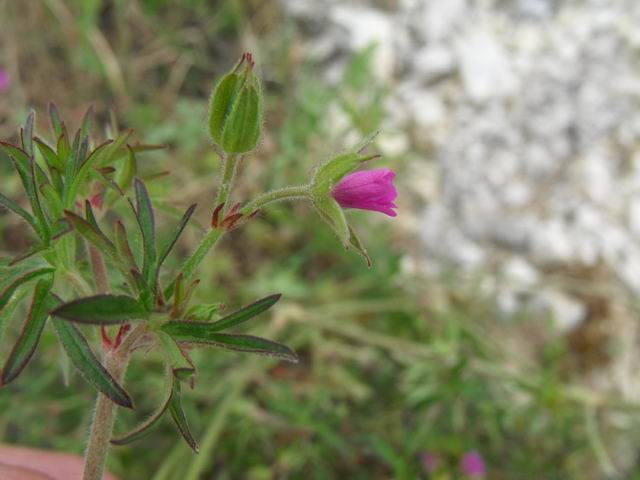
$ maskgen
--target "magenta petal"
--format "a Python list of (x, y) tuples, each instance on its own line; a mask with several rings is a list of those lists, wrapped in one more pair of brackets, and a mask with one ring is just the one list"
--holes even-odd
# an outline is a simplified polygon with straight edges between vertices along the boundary
[(486, 468), (484, 460), (481, 454), (476, 451), (471, 451), (466, 453), (463, 457), (461, 461), (461, 468), (463, 472), (466, 476), (473, 477), (482, 477), (486, 475)]
[(393, 210), (397, 207), (394, 202), (397, 197), (397, 191), (393, 182), (396, 173), (391, 170), (387, 169), (376, 169), (356, 172), (346, 176), (334, 187), (332, 194), (336, 201), (344, 208), (353, 208), (380, 212), (390, 216), (394, 217), (398, 214)]
[(0, 93), (2, 93), (8, 90), (10, 86), (10, 79), (9, 75), (5, 70), (1, 69), (0, 70)]

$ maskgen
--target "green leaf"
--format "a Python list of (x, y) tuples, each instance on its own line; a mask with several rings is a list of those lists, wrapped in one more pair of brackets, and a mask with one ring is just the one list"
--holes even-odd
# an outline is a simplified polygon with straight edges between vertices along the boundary
[(358, 253), (366, 260), (368, 267), (372, 267), (372, 262), (370, 257), (366, 249), (354, 229), (349, 225), (349, 231), (350, 235), (349, 240), (350, 244), (355, 250)]
[(199, 452), (198, 446), (190, 431), (182, 405), (181, 398), (181, 387), (180, 380), (174, 377), (173, 382), (173, 390), (169, 406), (169, 410), (171, 415), (183, 438), (196, 454)]
[[(8, 155), (19, 175), (35, 216), (39, 234), (47, 242), (49, 238), (48, 222), (41, 206), (38, 191), (35, 180), (36, 170), (35, 164), (31, 158), (27, 157), (25, 152), (13, 147), (14, 150), (19, 150), (21, 159), (8, 152)], [(6, 152), (7, 150), (6, 145), (2, 144)]]
[(40, 186), (40, 190), (43, 197), (50, 213), (56, 219), (61, 219), (64, 215), (64, 208), (60, 197), (55, 189), (52, 185), (47, 183)]
[(47, 319), (49, 316), (49, 310), (55, 303), (49, 293), (53, 282), (53, 278), (39, 280), (36, 285), (30, 309), (27, 317), (20, 334), (6, 362), (0, 375), (0, 385), (5, 385), (16, 379), (28, 363), (36, 349)]
[(104, 156), (99, 165), (100, 166), (106, 166), (112, 163), (117, 157), (119, 151), (126, 143), (129, 138), (132, 134), (134, 130), (130, 129), (123, 132), (120, 132), (113, 142), (111, 146)]
[(95, 216), (92, 208), (91, 203), (89, 200), (85, 200), (85, 217), (87, 221), (94, 229), (98, 231), (104, 235), (99, 226), (97, 220)]
[(14, 292), (22, 285), (40, 276), (52, 273), (56, 270), (53, 268), (41, 268), (35, 270), (29, 271), (21, 275), (6, 286), (0, 295), (0, 310), (6, 306)]
[(52, 132), (56, 139), (60, 138), (63, 132), (63, 125), (60, 116), (59, 112), (56, 106), (53, 102), (49, 102), (49, 114)]
[(90, 137), (93, 127), (94, 113), (95, 109), (93, 104), (87, 110), (82, 121), (81, 134), (82, 137)]
[(98, 229), (97, 229), (87, 221), (74, 213), (67, 210), (64, 212), (67, 219), (77, 232), (104, 254), (112, 258), (116, 257), (116, 252), (114, 244)]
[(65, 303), (52, 311), (52, 315), (60, 317), (70, 321), (81, 323), (106, 325), (113, 324), (118, 324), (146, 318), (149, 314), (144, 307), (134, 298), (123, 295), (102, 294), (78, 299)]
[[(18, 147), (6, 142), (0, 141), (0, 148), (2, 148), (8, 156), (12, 156), (17, 163), (16, 167), (21, 175), (30, 176), (31, 168), (31, 163), (32, 157), (25, 151), (19, 147)], [(34, 183), (43, 183), (48, 181), (47, 176), (39, 165), (35, 165), (35, 168), (37, 176), (37, 181)], [(32, 182), (29, 182), (25, 187), (25, 192), (28, 186), (30, 188)]]
[(222, 331), (249, 320), (254, 317), (267, 310), (280, 300), (282, 294), (274, 294), (259, 300), (236, 311), (213, 323), (208, 324), (210, 331), (213, 332)]
[(165, 395), (158, 409), (149, 416), (146, 420), (142, 422), (135, 428), (124, 434), (116, 436), (109, 442), (114, 445), (125, 445), (141, 439), (151, 432), (168, 409), (174, 393), (173, 386), (173, 375), (170, 369), (167, 369), (167, 379), (165, 387)]
[(165, 358), (173, 373), (179, 380), (185, 380), (192, 376), (195, 372), (195, 368), (191, 360), (188, 356), (179, 346), (171, 336), (161, 331), (156, 332), (160, 344), (165, 355)]
[(26, 291), (23, 291), (18, 294), (12, 297), (8, 304), (0, 311), (0, 340), (2, 339), (3, 333), (7, 323), (12, 319), (15, 312), (20, 303), (27, 293)]
[(277, 357), (297, 364), (298, 358), (294, 351), (282, 344), (258, 337), (247, 335), (217, 333), (211, 329), (212, 324), (197, 322), (175, 321), (170, 321), (161, 326), (161, 330), (170, 335), (176, 341), (181, 343), (202, 344), (210, 345), (237, 351), (260, 354)]
[(35, 116), (35, 112), (31, 109), (26, 120), (24, 129), (21, 133), (22, 141), (22, 148), (29, 156), (33, 157), (34, 153), (33, 146), (33, 139)]
[(57, 239), (68, 233), (72, 232), (73, 228), (70, 223), (66, 218), (60, 218), (53, 224), (52, 229), (52, 238)]
[(322, 219), (330, 226), (341, 242), (345, 247), (349, 245), (350, 232), (346, 218), (342, 209), (340, 206), (331, 196), (327, 195), (327, 196), (320, 198), (313, 199), (313, 204)]
[(130, 270), (138, 270), (137, 264), (129, 243), (125, 226), (121, 221), (117, 221), (114, 230), (114, 238), (117, 255), (126, 261)]
[(63, 159), (59, 158), (55, 151), (41, 139), (36, 137), (34, 140), (40, 152), (45, 160), (47, 164), (59, 171), (60, 173), (64, 173), (64, 163)]
[(1, 205), (19, 215), (31, 225), (35, 232), (39, 234), (40, 230), (38, 225), (32, 215), (30, 214), (16, 203), (0, 193), (0, 205)]
[(153, 283), (155, 279), (156, 252), (155, 235), (155, 223), (153, 209), (147, 190), (143, 182), (137, 178), (133, 181), (136, 193), (136, 212), (143, 239), (143, 276), (149, 285), (153, 287)]
[(120, 171), (117, 182), (121, 189), (125, 190), (130, 187), (134, 178), (137, 173), (137, 159), (134, 150), (127, 144), (127, 156), (125, 159), (124, 164)]
[(68, 135), (67, 137), (66, 129), (63, 124), (62, 126), (65, 130), (58, 138), (56, 146), (56, 151), (58, 156), (62, 161), (65, 166), (65, 173), (67, 168), (66, 166), (71, 160), (69, 159), (70, 147), (68, 140)]
[(73, 324), (53, 317), (52, 322), (62, 345), (71, 361), (86, 380), (98, 390), (117, 404), (126, 408), (133, 408), (133, 403), (129, 395), (124, 389), (111, 375), (98, 360), (80, 331)]
[(73, 175), (73, 180), (68, 176), (68, 172), (65, 176), (70, 185), (64, 196), (65, 205), (69, 208), (75, 202), (78, 191), (92, 167), (103, 154), (107, 154), (105, 148), (114, 142), (112, 140), (108, 140), (103, 143), (94, 149), (86, 160), (79, 164), (77, 174)]
[(195, 210), (197, 205), (193, 203), (187, 210), (181, 219), (179, 223), (174, 231), (165, 244), (160, 248), (160, 252), (157, 264), (156, 271), (159, 272), (161, 267), (182, 233)]
[(30, 247), (13, 258), (10, 263), (11, 266), (14, 266), (38, 253), (42, 252), (48, 249), (49, 247), (45, 245), (35, 245)]

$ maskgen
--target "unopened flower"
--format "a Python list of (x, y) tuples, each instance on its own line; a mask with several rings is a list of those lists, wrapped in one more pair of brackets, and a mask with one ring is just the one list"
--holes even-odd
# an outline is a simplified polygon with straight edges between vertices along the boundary
[(220, 80), (214, 89), (211, 98), (209, 125), (210, 134), (213, 141), (227, 154), (240, 154), (253, 150), (257, 145), (261, 136), (262, 122), (262, 93), (259, 79), (254, 72), (255, 65), (251, 53), (245, 53), (233, 69)]
[(5, 70), (0, 68), (0, 93), (3, 93), (9, 89), (10, 85), (10, 78), (8, 72)]
[(486, 475), (486, 468), (484, 460), (482, 456), (479, 452), (475, 451), (471, 451), (466, 453), (463, 457), (461, 461), (461, 468), (463, 472), (466, 476), (475, 478), (482, 477)]
[(394, 217), (398, 214), (393, 210), (397, 207), (394, 202), (397, 197), (397, 191), (394, 185), (395, 172), (388, 169), (375, 169), (352, 173), (344, 177), (340, 182), (336, 184), (331, 193), (334, 199), (344, 208), (351, 208), (381, 212), (389, 216)]

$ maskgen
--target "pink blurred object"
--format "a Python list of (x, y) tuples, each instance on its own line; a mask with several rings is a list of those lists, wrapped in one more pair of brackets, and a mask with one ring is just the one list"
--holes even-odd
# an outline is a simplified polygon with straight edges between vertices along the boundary
[(471, 451), (466, 453), (463, 457), (461, 461), (461, 468), (463, 472), (466, 476), (475, 478), (482, 477), (486, 476), (486, 468), (484, 460), (481, 454), (476, 451)]
[(8, 72), (5, 70), (0, 68), (0, 93), (3, 93), (9, 89), (10, 85), (10, 78)]
[(397, 215), (394, 209), (398, 207), (393, 203), (397, 196), (397, 191), (394, 185), (395, 172), (388, 169), (376, 169), (356, 172), (345, 176), (341, 181), (337, 183), (333, 189), (332, 194), (336, 201), (344, 208), (353, 208), (380, 212), (393, 217)]
[[(0, 479), (5, 480), (81, 480), (84, 463), (83, 458), (77, 455), (6, 445), (0, 445)], [(113, 475), (106, 473), (103, 480), (119, 480)]]

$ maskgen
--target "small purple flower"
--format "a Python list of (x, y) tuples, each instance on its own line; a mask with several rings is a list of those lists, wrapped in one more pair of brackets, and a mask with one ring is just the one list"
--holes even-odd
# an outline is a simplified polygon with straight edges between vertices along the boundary
[(421, 461), (427, 473), (434, 473), (438, 468), (440, 464), (440, 459), (439, 455), (433, 452), (426, 451), (421, 454)]
[(397, 196), (397, 191), (393, 183), (396, 173), (388, 169), (375, 169), (356, 172), (346, 176), (339, 182), (335, 186), (332, 191), (333, 198), (344, 208), (353, 208), (380, 212), (393, 217), (397, 215), (394, 209), (398, 207), (393, 203)]
[(1, 68), (0, 69), (0, 93), (3, 93), (9, 89), (10, 85), (10, 79), (9, 75), (7, 71)]
[(461, 468), (463, 472), (466, 476), (473, 477), (482, 477), (486, 475), (486, 468), (484, 460), (482, 456), (479, 452), (475, 451), (471, 451), (466, 453), (463, 457), (461, 461)]

